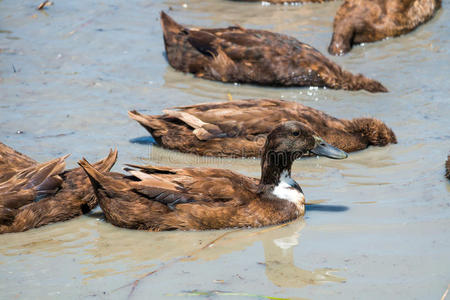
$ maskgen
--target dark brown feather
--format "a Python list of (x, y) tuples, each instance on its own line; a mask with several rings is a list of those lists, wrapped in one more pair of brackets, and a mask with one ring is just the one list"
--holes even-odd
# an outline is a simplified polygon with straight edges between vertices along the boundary
[[(347, 152), (351, 152), (364, 149), (370, 145), (381, 146), (397, 142), (394, 132), (382, 122), (373, 118), (359, 118), (351, 120), (338, 119), (310, 107), (294, 102), (263, 99), (261, 100), (246, 100), (216, 103), (208, 103), (177, 108), (181, 112), (192, 117), (183, 121), (174, 114), (158, 116), (143, 115), (135, 111), (130, 111), (129, 116), (138, 122), (152, 134), (158, 144), (166, 148), (199, 155), (225, 157), (260, 157), (267, 134), (280, 122), (291, 120), (302, 122), (310, 127), (327, 142)], [(219, 129), (209, 132), (211, 138), (205, 139), (198, 136), (193, 119), (198, 119), (197, 124), (209, 124)], [(203, 129), (207, 130), (208, 126), (202, 125)]]
[(423, 23), (431, 19), (435, 13), (441, 6), (441, 0), (346, 0), (337, 11), (334, 21), (333, 30), (333, 35), (328, 50), (330, 54), (339, 55), (349, 52), (354, 44), (377, 41), (389, 37), (395, 37), (410, 32)]
[(316, 49), (289, 36), (262, 30), (245, 29), (237, 26), (225, 28), (207, 29), (188, 29), (178, 24), (162, 11), (161, 14), (161, 21), (163, 29), (165, 47), (169, 64), (176, 69), (206, 79), (228, 82), (250, 83), (274, 86), (324, 86), (335, 89), (357, 90), (364, 89), (371, 92), (387, 92), (386, 88), (378, 82), (367, 78), (360, 74), (354, 75), (346, 71), (323, 55)]

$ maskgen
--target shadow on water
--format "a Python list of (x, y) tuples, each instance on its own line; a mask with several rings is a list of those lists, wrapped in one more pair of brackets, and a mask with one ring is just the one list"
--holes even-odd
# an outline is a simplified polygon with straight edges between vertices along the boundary
[(349, 208), (348, 206), (338, 205), (333, 205), (313, 204), (307, 204), (306, 203), (307, 207), (306, 209), (309, 211), (313, 211), (332, 212), (343, 212), (349, 210)]
[(157, 145), (157, 144), (155, 140), (152, 136), (144, 136), (140, 137), (137, 137), (129, 140), (130, 142), (130, 143), (146, 145)]

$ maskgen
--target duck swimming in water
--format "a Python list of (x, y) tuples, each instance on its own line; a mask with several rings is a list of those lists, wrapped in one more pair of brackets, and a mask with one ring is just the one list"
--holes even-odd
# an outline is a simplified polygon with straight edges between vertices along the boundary
[(260, 157), (268, 133), (279, 123), (291, 120), (299, 121), (308, 126), (328, 143), (347, 152), (351, 152), (364, 149), (370, 145), (381, 146), (397, 142), (394, 132), (382, 122), (373, 118), (357, 118), (352, 120), (338, 119), (313, 108), (294, 102), (279, 100), (259, 99), (261, 100), (245, 100), (216, 103), (208, 103), (175, 108), (178, 110), (165, 110), (165, 115), (144, 115), (134, 111), (129, 111), (129, 116), (138, 122), (151, 133), (158, 144), (165, 148), (206, 156), (229, 157)]
[(189, 28), (181, 26), (163, 12), (161, 12), (161, 20), (168, 63), (177, 70), (188, 73), (192, 73), (197, 77), (224, 82), (243, 83), (249, 83), (272, 86), (314, 86), (327, 87), (335, 89), (356, 90), (364, 89), (370, 92), (387, 92), (386, 88), (377, 81), (369, 79), (360, 74), (356, 75), (346, 71), (323, 55), (316, 49), (289, 36), (262, 30), (245, 29), (239, 26), (234, 26), (226, 28), (208, 29)]
[(441, 6), (441, 0), (346, 0), (337, 11), (334, 21), (333, 28), (333, 35), (328, 50), (330, 54), (341, 55), (349, 52), (354, 44), (377, 41), (389, 37), (395, 37), (410, 32), (423, 23), (431, 19), (435, 13)]
[(180, 169), (164, 167), (128, 165), (132, 168), (125, 169), (132, 175), (128, 177), (115, 173), (103, 173), (96, 170), (85, 159), (79, 162), (89, 176), (99, 201), (100, 206), (109, 222), (120, 227), (155, 231), (170, 230), (201, 230), (237, 227), (258, 227), (282, 223), (295, 219), (304, 214), (305, 197), (299, 185), (291, 177), (291, 167), (294, 160), (309, 152), (337, 159), (347, 158), (346, 153), (326, 143), (309, 127), (299, 122), (289, 121), (274, 128), (267, 137), (261, 162), (262, 173), (260, 180), (241, 175), (230, 170), (207, 168), (192, 168)]
[[(68, 220), (88, 212), (98, 204), (88, 178), (80, 168), (65, 170), (65, 162), (66, 156), (40, 164), (0, 142), (0, 166), (7, 167), (0, 170), (0, 233), (20, 232), (52, 223)], [(108, 157), (94, 164), (95, 168), (103, 172), (109, 171), (116, 161), (117, 151), (110, 151)]]

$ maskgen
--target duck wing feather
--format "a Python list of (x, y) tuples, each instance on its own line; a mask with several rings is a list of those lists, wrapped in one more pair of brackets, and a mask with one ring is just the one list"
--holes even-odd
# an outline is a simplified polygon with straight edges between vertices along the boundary
[(6, 181), (0, 184), (0, 194), (10, 192), (18, 192), (22, 190), (32, 189), (38, 193), (44, 193), (47, 191), (54, 191), (59, 187), (62, 181), (58, 176), (65, 170), (65, 160), (68, 155), (43, 163), (37, 164), (27, 168), (23, 169)]
[(126, 170), (142, 180), (139, 184), (151, 188), (157, 188), (162, 186), (167, 190), (164, 192), (171, 192), (175, 195), (184, 195), (186, 202), (180, 201), (180, 203), (193, 202), (225, 202), (232, 201), (236, 203), (244, 203), (253, 197), (257, 189), (258, 179), (244, 176), (229, 170), (224, 169), (204, 168), (189, 168), (181, 169), (153, 166), (149, 165), (145, 166), (135, 165), (127, 165), (140, 171)]
[(31, 158), (19, 152), (0, 142), (0, 183), (5, 181), (16, 174), (19, 170), (30, 167), (33, 165), (37, 164), (37, 162)]

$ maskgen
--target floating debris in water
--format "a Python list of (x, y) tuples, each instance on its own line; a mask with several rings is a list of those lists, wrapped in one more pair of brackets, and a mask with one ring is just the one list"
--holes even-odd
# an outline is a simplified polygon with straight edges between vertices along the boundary
[(37, 139), (51, 138), (56, 137), (61, 137), (75, 134), (75, 131), (72, 131), (72, 132), (57, 134), (52, 135), (38, 136)]
[(49, 1), (50, 0), (46, 0), (40, 4), (37, 8), (37, 10), (41, 10), (49, 6), (53, 5), (53, 2)]
[(225, 282), (224, 280), (213, 280), (213, 283), (221, 283), (221, 284)]

